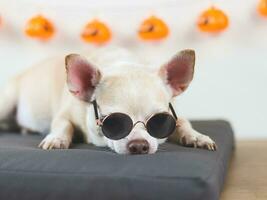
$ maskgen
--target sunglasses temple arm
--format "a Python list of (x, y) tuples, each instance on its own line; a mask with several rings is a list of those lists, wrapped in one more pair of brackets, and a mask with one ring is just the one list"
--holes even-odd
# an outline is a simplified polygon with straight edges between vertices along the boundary
[(97, 108), (97, 104), (96, 100), (93, 100), (92, 102), (93, 104), (95, 116), (95, 118), (97, 125), (100, 125), (100, 122)]
[(178, 118), (174, 109), (171, 103), (169, 103), (169, 106), (172, 113), (175, 119), (177, 120)]

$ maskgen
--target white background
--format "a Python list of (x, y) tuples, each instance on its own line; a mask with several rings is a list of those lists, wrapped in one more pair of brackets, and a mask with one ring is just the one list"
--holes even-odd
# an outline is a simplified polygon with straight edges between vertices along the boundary
[[(175, 1), (167, 0), (115, 0), (111, 1), (97, 0), (47, 0), (43, 1), (33, 0), (0, 0), (0, 13), (2, 20), (0, 27), (0, 86), (12, 75), (45, 58), (63, 52), (80, 52), (85, 50), (92, 51), (95, 47), (80, 40), (79, 35), (85, 23), (96, 17), (106, 22), (113, 31), (113, 39), (110, 44), (121, 45), (143, 55), (157, 67), (179, 50), (186, 48), (192, 48), (196, 50), (197, 59), (195, 76), (191, 86), (188, 91), (177, 99), (176, 107), (178, 114), (186, 116), (192, 119), (214, 119), (221, 118), (229, 120), (233, 125), (238, 138), (267, 138), (267, 28), (267, 18), (259, 17), (256, 12), (257, 0), (212, 1), (217, 6), (224, 10), (230, 18), (230, 26), (228, 30), (218, 35), (209, 35), (199, 32), (195, 25), (198, 15), (205, 9), (211, 5), (211, 1), (206, 0), (179, 0)], [(167, 40), (157, 43), (148, 43), (139, 40), (136, 34), (140, 22), (151, 14), (155, 14), (165, 20), (171, 30), (171, 35)], [(27, 19), (38, 13), (42, 13), (54, 22), (57, 29), (57, 34), (49, 43), (38, 42), (28, 38), (24, 35), (23, 30)]]

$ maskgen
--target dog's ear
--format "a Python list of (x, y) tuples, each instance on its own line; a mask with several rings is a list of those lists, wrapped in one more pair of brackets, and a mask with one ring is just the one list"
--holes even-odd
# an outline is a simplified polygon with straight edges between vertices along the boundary
[(174, 96), (176, 96), (180, 94), (184, 91), (186, 90), (190, 83), (193, 78), (195, 61), (195, 54), (194, 50), (188, 50), (190, 49), (181, 51), (177, 54), (167, 63), (160, 68), (159, 74), (164, 80), (168, 86), (172, 89), (173, 95)]
[(101, 77), (101, 74), (99, 70), (92, 64), (87, 61), (87, 59), (82, 57), (82, 56), (75, 54), (71, 54), (65, 57), (65, 61), (67, 76), (67, 84), (70, 92), (75, 96), (81, 100), (89, 102), (91, 101), (91, 98), (95, 88), (99, 82)]

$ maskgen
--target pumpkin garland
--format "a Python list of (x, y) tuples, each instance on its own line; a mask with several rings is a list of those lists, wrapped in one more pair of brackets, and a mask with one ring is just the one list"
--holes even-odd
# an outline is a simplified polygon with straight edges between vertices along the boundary
[[(211, 7), (203, 11), (200, 15), (197, 20), (197, 26), (200, 31), (208, 33), (216, 33), (221, 32), (227, 29), (229, 25), (229, 19), (226, 13), (222, 10), (216, 7), (212, 6)], [(140, 25), (137, 34), (140, 39), (147, 41), (157, 41), (162, 40), (167, 38), (170, 32), (168, 25), (160, 18), (154, 15), (144, 19)], [(88, 43), (99, 45), (105, 44), (112, 39), (112, 32), (108, 25), (104, 22), (97, 19), (93, 19), (85, 25), (80, 35), (82, 40)], [(55, 28), (53, 23), (43, 15), (39, 14), (30, 18), (27, 22), (24, 30), (26, 35), (32, 38), (44, 41), (50, 40), (55, 33)], [(267, 17), (267, 0), (259, 0), (257, 7), (257, 12), (262, 16)], [(0, 27), (4, 24), (1, 16), (0, 15)]]

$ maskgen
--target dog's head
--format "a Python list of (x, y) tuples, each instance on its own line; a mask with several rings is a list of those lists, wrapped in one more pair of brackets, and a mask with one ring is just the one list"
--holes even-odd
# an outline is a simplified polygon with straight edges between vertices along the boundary
[[(147, 118), (155, 113), (164, 112), (169, 112), (169, 102), (176, 96), (184, 92), (189, 85), (193, 77), (195, 60), (195, 54), (193, 50), (183, 50), (176, 55), (165, 64), (157, 71), (151, 71), (140, 67), (128, 66), (124, 66), (119, 72), (107, 75), (101, 72), (98, 67), (93, 65), (86, 59), (76, 54), (72, 54), (66, 57), (67, 81), (70, 92), (75, 96), (81, 100), (89, 102), (97, 98), (99, 112), (102, 117), (116, 112), (125, 113), (135, 122), (139, 121), (146, 122)], [(119, 153), (155, 153), (159, 145), (165, 139), (158, 139), (151, 136), (147, 131), (143, 123), (139, 123), (134, 126), (129, 135), (121, 139), (117, 140), (106, 138), (109, 147)]]

